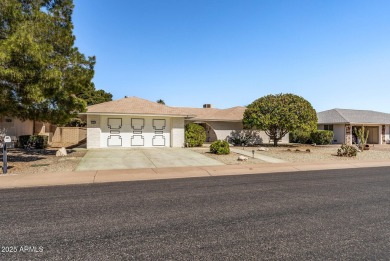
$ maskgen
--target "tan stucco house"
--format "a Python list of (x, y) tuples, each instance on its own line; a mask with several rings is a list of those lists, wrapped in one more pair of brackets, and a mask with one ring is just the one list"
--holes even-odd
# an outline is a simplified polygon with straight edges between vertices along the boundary
[(370, 144), (383, 144), (390, 143), (390, 114), (367, 110), (336, 109), (329, 110), (317, 113), (318, 121), (318, 129), (323, 130), (332, 130), (334, 133), (334, 138), (333, 143), (338, 144), (353, 144), (357, 143), (357, 138), (354, 132), (355, 128), (359, 128), (363, 125), (369, 131), (368, 142)]
[[(223, 109), (211, 108), (211, 105), (206, 104), (201, 108), (177, 107), (172, 107), (161, 104), (136, 97), (125, 97), (125, 98), (117, 100), (89, 106), (86, 113), (83, 114), (87, 116), (87, 148), (124, 147), (181, 147), (185, 146), (184, 133), (185, 124), (191, 122), (199, 124), (205, 127), (207, 135), (207, 141), (224, 140), (234, 131), (240, 131), (243, 129), (242, 120), (245, 107), (235, 107), (227, 109)], [(268, 137), (263, 132), (259, 132), (264, 141), (268, 141)], [(288, 142), (288, 136), (281, 141)]]
[[(7, 136), (11, 136), (14, 141), (16, 141), (20, 135), (32, 135), (34, 134), (45, 135), (52, 137), (55, 127), (49, 123), (39, 122), (41, 121), (23, 120), (25, 121), (12, 117), (4, 116), (0, 118), (0, 129), (5, 131)], [(35, 129), (35, 133), (34, 132)]]

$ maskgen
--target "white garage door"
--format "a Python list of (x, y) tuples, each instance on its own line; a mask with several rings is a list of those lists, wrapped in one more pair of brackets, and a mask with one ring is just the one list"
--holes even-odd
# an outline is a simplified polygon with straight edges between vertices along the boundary
[(170, 147), (170, 118), (165, 118), (141, 117), (137, 118), (130, 117), (114, 118), (107, 117), (107, 146), (110, 147)]

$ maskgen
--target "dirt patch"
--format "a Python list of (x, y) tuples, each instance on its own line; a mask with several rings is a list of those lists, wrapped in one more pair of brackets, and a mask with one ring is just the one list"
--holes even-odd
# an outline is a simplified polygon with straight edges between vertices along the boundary
[(233, 152), (227, 155), (217, 155), (209, 152), (209, 148), (192, 148), (191, 150), (202, 154), (203, 155), (219, 161), (227, 165), (237, 165), (254, 164), (258, 164), (265, 163), (264, 161), (250, 157), (246, 157), (249, 159), (246, 161), (238, 161), (237, 159), (241, 155)]
[[(68, 150), (68, 156), (64, 157), (56, 157), (55, 154), (58, 149), (52, 149), (31, 151), (27, 151), (19, 149), (9, 149), (7, 154), (8, 158), (8, 174), (14, 174), (27, 173), (32, 174), (46, 172), (46, 173), (59, 172), (74, 171), (76, 167), (80, 161), (87, 151), (85, 150)], [(0, 165), (2, 165), (2, 161), (0, 161)], [(2, 153), (1, 158), (2, 160)]]

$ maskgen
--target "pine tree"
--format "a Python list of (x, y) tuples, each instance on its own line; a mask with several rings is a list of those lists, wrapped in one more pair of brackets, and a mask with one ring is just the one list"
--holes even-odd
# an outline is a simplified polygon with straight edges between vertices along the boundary
[(85, 110), (87, 103), (81, 96), (86, 93), (95, 91), (92, 81), (94, 73), (95, 57), (85, 57), (74, 45), (75, 37), (73, 33), (73, 26), (71, 18), (74, 6), (72, 0), (2, 0), (0, 4), (0, 115), (6, 115), (26, 119), (44, 121), (55, 123), (64, 123), (70, 118)]

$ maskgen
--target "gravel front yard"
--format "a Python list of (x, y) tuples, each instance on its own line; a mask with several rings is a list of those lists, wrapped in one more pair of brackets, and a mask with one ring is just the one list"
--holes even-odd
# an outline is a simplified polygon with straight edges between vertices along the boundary
[[(349, 158), (347, 157), (340, 157), (336, 155), (338, 149), (342, 145), (313, 146), (309, 145), (283, 145), (279, 147), (273, 147), (267, 146), (268, 151), (258, 151), (259, 147), (245, 147), (244, 150), (250, 152), (255, 149), (256, 153), (284, 160), (288, 162), (300, 162), (343, 161), (355, 161), (378, 160), (390, 160), (390, 145), (379, 145), (371, 146), (370, 150), (367, 150), (363, 152), (359, 152), (357, 156)], [(232, 153), (228, 155), (216, 155), (209, 153), (209, 148), (202, 147), (204, 148), (193, 148), (193, 150), (203, 154), (204, 155), (215, 159), (229, 165), (234, 164), (253, 164), (266, 163), (260, 160), (249, 157), (248, 161), (244, 162), (237, 161), (237, 159), (240, 154)], [(239, 149), (243, 148), (239, 146), (233, 148)], [(310, 149), (310, 152), (306, 151)]]
[[(310, 145), (294, 145), (296, 146), (282, 147), (266, 147), (270, 150), (266, 151), (257, 151), (258, 147), (252, 148), (245, 148), (245, 150), (250, 150), (255, 149), (257, 153), (284, 160), (290, 162), (308, 162), (331, 161), (355, 161), (378, 160), (390, 160), (390, 145), (379, 145), (371, 146), (370, 150), (366, 150), (362, 152), (358, 152), (357, 157), (341, 157), (337, 156), (337, 151), (341, 145), (312, 146)], [(310, 152), (305, 151), (310, 149)]]
[[(19, 149), (9, 149), (7, 154), (8, 158), (8, 174), (20, 174), (25, 173), (32, 174), (46, 172), (61, 172), (74, 171), (76, 167), (80, 161), (87, 151), (85, 150), (68, 150), (68, 156), (64, 157), (56, 157), (55, 154), (58, 149), (50, 149), (38, 151), (26, 151)], [(1, 159), (0, 163), (2, 166), (2, 161)], [(0, 158), (2, 159), (2, 153)]]

